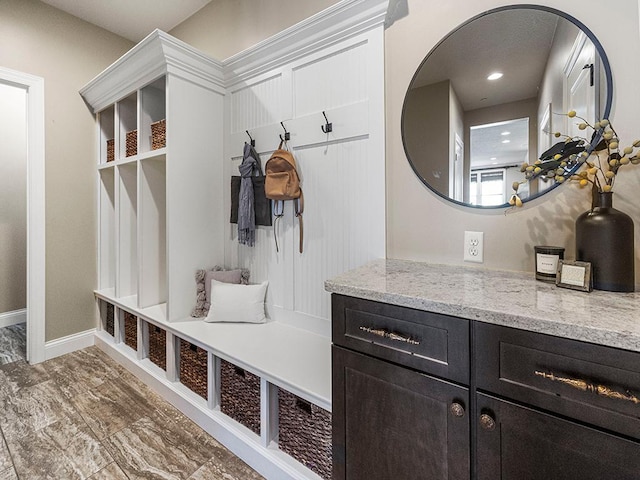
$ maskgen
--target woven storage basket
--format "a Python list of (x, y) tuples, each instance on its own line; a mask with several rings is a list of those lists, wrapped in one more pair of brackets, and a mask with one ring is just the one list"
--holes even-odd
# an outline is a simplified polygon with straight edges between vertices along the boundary
[(114, 317), (114, 305), (107, 302), (103, 302), (106, 304), (105, 312), (105, 316), (104, 320), (103, 327), (112, 337), (115, 335), (114, 324), (115, 326)]
[(156, 365), (166, 371), (166, 331), (150, 323), (148, 325), (149, 347), (148, 358)]
[(126, 157), (133, 156), (137, 154), (137, 129), (126, 133)]
[(137, 350), (137, 317), (130, 313), (125, 311), (123, 314), (124, 319), (124, 323), (125, 339), (124, 337), (125, 344), (132, 348), (132, 349)]
[(315, 405), (310, 403), (283, 389), (279, 389), (279, 429), (278, 438), (279, 448), (323, 478), (329, 480), (332, 475), (332, 436), (331, 413)]
[(208, 370), (207, 351), (182, 339), (180, 341), (180, 382), (191, 390), (199, 395), (204, 399), (208, 399), (208, 386), (207, 382), (208, 376)]
[(220, 385), (221, 393), (220, 407), (222, 412), (235, 420), (259, 435), (260, 433), (260, 378), (228, 362), (221, 360)]
[(159, 121), (151, 123), (152, 141), (152, 150), (163, 148), (166, 146), (166, 120), (164, 119)]
[(115, 157), (115, 146), (114, 139), (110, 139), (106, 141), (106, 161), (109, 162), (114, 161)]

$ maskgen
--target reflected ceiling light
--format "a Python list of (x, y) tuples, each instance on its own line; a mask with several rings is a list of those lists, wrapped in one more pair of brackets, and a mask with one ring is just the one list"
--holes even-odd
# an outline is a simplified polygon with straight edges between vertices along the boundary
[(487, 77), (488, 80), (495, 80), (500, 79), (503, 75), (503, 73), (498, 72), (494, 72)]
[(497, 157), (492, 157), (489, 159), (493, 161), (497, 160)]
[(506, 139), (504, 140), (500, 143), (507, 144), (505, 143), (510, 143), (510, 140)]
[(505, 131), (500, 134), (503, 136), (510, 135), (510, 132), (509, 131)]

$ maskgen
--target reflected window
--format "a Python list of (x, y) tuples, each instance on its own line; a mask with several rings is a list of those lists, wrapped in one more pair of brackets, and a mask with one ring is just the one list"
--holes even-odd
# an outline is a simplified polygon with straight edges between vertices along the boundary
[(470, 204), (475, 205), (492, 206), (505, 204), (505, 169), (492, 169), (494, 170), (472, 171), (470, 181)]

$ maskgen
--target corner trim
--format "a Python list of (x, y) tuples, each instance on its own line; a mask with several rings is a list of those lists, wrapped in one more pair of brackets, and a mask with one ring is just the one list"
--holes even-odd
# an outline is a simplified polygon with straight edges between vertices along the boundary
[(45, 359), (47, 360), (91, 346), (95, 345), (95, 336), (96, 328), (74, 334), (54, 340), (45, 343)]

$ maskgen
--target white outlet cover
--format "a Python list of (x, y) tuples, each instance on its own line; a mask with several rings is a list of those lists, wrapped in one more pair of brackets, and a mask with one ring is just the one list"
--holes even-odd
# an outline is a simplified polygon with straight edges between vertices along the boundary
[(465, 231), (464, 236), (464, 253), (463, 257), (464, 261), (478, 263), (483, 263), (484, 239), (484, 233), (482, 232)]

